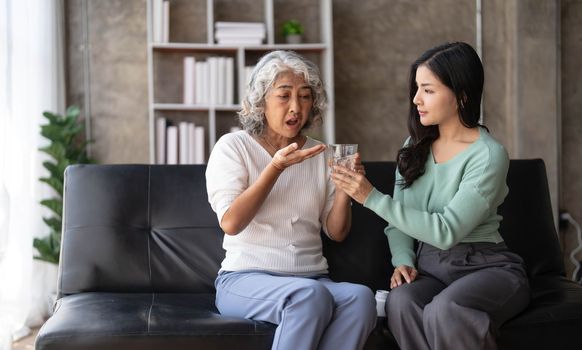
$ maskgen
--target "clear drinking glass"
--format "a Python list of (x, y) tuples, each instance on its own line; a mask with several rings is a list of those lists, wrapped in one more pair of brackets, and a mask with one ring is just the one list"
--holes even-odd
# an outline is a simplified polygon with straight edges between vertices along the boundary
[(355, 170), (355, 159), (358, 148), (358, 144), (328, 144), (328, 164), (331, 166), (338, 165), (343, 166), (352, 170)]

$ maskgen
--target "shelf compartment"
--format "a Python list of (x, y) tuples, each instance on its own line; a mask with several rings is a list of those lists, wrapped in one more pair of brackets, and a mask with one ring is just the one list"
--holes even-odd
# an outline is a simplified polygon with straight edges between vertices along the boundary
[[(334, 133), (333, 48), (332, 0), (299, 0), (292, 2), (284, 0), (170, 0), (169, 43), (153, 42), (152, 0), (148, 0), (148, 85), (150, 137), (150, 160), (155, 161), (155, 122), (158, 117), (168, 118), (168, 122), (191, 121), (206, 128), (205, 134), (207, 141), (206, 158), (217, 139), (239, 123), (235, 115), (242, 107), (237, 103), (246, 87), (247, 67), (252, 66), (265, 54), (274, 50), (294, 50), (317, 64), (321, 70), (323, 80), (328, 90), (329, 103), (327, 117), (324, 122), (323, 126), (307, 132), (310, 136), (332, 144), (335, 140)], [(184, 104), (184, 59), (187, 55), (194, 57), (197, 63), (214, 56), (234, 58), (233, 87), (233, 104), (221, 105), (206, 103)], [(266, 38), (263, 45), (237, 44), (217, 44), (214, 40), (215, 21), (248, 22), (261, 22), (265, 24)], [(295, 19), (301, 22), (305, 29), (302, 44), (287, 44), (281, 33), (281, 25), (288, 19)]]

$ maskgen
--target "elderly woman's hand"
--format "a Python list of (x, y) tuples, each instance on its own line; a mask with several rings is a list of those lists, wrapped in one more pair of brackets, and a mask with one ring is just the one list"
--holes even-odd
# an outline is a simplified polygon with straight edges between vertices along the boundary
[(288, 146), (277, 151), (272, 159), (271, 163), (277, 170), (282, 171), (286, 168), (294, 164), (296, 164), (313, 157), (325, 150), (325, 145), (321, 144), (315, 146), (307, 149), (298, 149), (298, 143), (293, 143)]
[[(333, 180), (337, 188), (342, 190), (359, 203), (363, 204), (373, 188), (372, 184), (367, 179), (365, 176), (365, 171), (361, 162), (356, 161), (355, 170), (351, 170), (342, 166), (333, 166), (332, 180)], [(360, 159), (358, 155), (357, 160)]]

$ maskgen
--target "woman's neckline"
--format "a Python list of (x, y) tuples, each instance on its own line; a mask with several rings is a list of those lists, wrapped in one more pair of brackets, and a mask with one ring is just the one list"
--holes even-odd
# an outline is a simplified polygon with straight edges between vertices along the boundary
[(434, 156), (432, 148), (432, 144), (429, 148), (429, 156), (432, 164), (436, 166), (441, 166), (452, 163), (453, 162), (457, 159), (461, 158), (461, 156), (467, 152), (476, 144), (482, 140), (483, 136), (483, 131), (481, 127), (478, 127), (479, 135), (476, 140), (472, 142), (463, 149), (450, 158), (446, 160), (441, 162), (437, 162)]

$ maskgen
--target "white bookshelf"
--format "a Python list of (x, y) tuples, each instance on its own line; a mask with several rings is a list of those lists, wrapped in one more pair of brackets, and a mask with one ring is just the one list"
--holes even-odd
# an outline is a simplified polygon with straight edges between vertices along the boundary
[[(266, 29), (265, 43), (261, 45), (224, 45), (215, 43), (214, 37), (215, 9), (215, 0), (206, 0), (205, 18), (195, 19), (206, 22), (206, 42), (172, 42), (171, 24), (170, 27), (169, 42), (154, 42), (153, 13), (154, 0), (147, 0), (148, 44), (147, 52), (148, 64), (148, 84), (149, 140), (150, 162), (155, 164), (156, 145), (155, 134), (156, 118), (162, 116), (172, 121), (172, 112), (178, 115), (179, 122), (188, 119), (188, 113), (196, 114), (197, 121), (203, 114), (205, 120), (207, 157), (216, 141), (225, 131), (217, 129), (217, 117), (231, 114), (233, 118), (232, 126), (236, 125), (234, 116), (240, 108), (239, 104), (218, 105), (212, 104), (183, 104), (181, 93), (165, 94), (172, 88), (181, 87), (183, 83), (183, 74), (177, 74), (171, 63), (162, 63), (167, 58), (179, 61), (175, 57), (198, 55), (202, 57), (225, 56), (234, 58), (234, 100), (239, 102), (244, 91), (244, 67), (255, 64), (258, 57), (272, 50), (293, 50), (310, 58), (316, 56), (328, 94), (329, 106), (321, 132), (322, 142), (335, 143), (334, 101), (332, 0), (318, 0), (319, 17), (319, 39), (301, 44), (289, 44), (276, 42), (275, 27), (277, 16), (285, 16), (278, 13), (275, 0), (264, 0), (264, 21)], [(172, 13), (171, 18), (175, 18), (180, 13)], [(200, 0), (192, 6), (200, 5)], [(166, 70), (170, 76), (166, 78)], [(222, 1), (222, 7), (227, 2)]]

